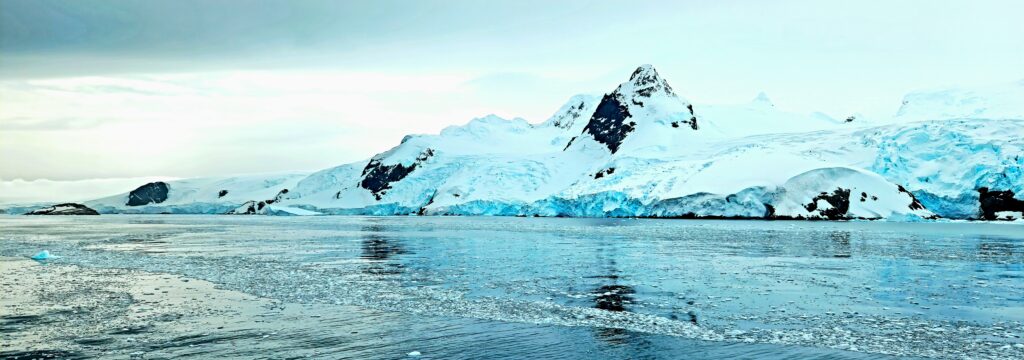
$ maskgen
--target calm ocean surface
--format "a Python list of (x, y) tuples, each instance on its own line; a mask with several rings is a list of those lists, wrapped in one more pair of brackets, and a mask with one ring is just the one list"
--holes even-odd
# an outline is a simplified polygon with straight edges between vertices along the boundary
[[(138, 358), (266, 358), (441, 359), (464, 358), (667, 358), (878, 358), (884, 355), (947, 358), (1024, 358), (1024, 224), (741, 221), (435, 217), (336, 217), (146, 216), (106, 215), (95, 217), (0, 217), (0, 251), (5, 289), (0, 311), (1, 357), (30, 356)], [(26, 259), (42, 249), (60, 257), (37, 264)]]

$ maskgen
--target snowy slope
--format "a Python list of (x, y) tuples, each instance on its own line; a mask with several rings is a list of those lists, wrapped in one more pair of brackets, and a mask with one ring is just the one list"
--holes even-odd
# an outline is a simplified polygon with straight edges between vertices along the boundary
[(289, 214), (584, 216), (706, 217), (864, 219), (978, 218), (981, 213), (979, 187), (989, 189), (991, 213), (1016, 207), (1012, 194), (1024, 194), (1024, 118), (1021, 114), (1021, 84), (999, 88), (989, 97), (984, 89), (911, 94), (897, 117), (875, 120), (836, 120), (822, 114), (794, 114), (777, 109), (763, 92), (747, 105), (705, 106), (689, 103), (648, 64), (631, 73), (629, 79), (601, 97), (580, 95), (571, 98), (547, 120), (533, 125), (521, 119), (505, 119), (492, 115), (447, 128), (435, 135), (409, 135), (395, 147), (366, 160), (322, 170), (309, 175), (299, 174), (168, 181), (166, 200), (133, 206), (125, 204), (144, 202), (161, 193), (159, 186), (85, 203), (101, 212)]
[[(301, 179), (305, 178), (307, 174), (293, 174), (255, 175), (215, 178), (200, 178), (142, 184), (137, 190), (145, 188), (151, 184), (166, 184), (166, 198), (158, 202), (154, 201), (144, 205), (130, 205), (131, 192), (86, 202), (86, 205), (102, 213), (185, 213), (222, 214), (234, 211), (244, 204), (251, 201), (256, 202), (274, 199), (284, 190), (294, 188)], [(287, 192), (279, 197), (287, 197)]]
[(836, 120), (822, 113), (802, 114), (786, 112), (776, 108), (766, 94), (761, 92), (750, 103), (741, 105), (717, 105), (697, 106), (696, 110), (699, 114), (699, 119), (705, 129), (713, 135), (718, 135), (724, 137), (741, 137), (761, 134), (807, 132), (821, 130), (835, 130), (866, 125), (863, 120), (854, 119), (849, 122)]
[(910, 121), (956, 119), (1024, 119), (1024, 79), (1016, 82), (973, 89), (951, 88), (930, 91), (914, 92), (905, 96), (896, 116), (896, 120), (905, 122)]

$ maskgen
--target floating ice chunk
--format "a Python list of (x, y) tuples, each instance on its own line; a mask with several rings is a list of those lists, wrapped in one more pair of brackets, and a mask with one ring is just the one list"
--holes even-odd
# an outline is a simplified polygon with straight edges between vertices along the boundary
[(47, 250), (43, 250), (31, 257), (31, 259), (35, 260), (40, 261), (59, 258), (59, 256), (54, 255), (50, 254)]
[(407, 354), (407, 355), (411, 357), (418, 357), (422, 355), (419, 351), (413, 351)]

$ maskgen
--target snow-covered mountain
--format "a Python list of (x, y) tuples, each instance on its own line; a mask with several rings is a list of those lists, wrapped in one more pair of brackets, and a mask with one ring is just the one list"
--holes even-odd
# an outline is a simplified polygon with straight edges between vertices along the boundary
[(968, 118), (979, 119), (1024, 119), (1024, 79), (1016, 82), (974, 89), (952, 88), (938, 90), (915, 92), (906, 95), (896, 116), (897, 120), (908, 121), (934, 120)]
[(703, 106), (686, 101), (650, 64), (634, 70), (628, 80), (601, 97), (580, 95), (571, 98), (548, 120), (533, 125), (519, 118), (508, 120), (491, 115), (445, 129), (436, 135), (409, 135), (396, 146), (367, 160), (305, 174), (199, 179), (152, 183), (123, 194), (84, 203), (102, 213), (163, 213), (444, 215), (704, 217), (866, 219), (977, 218), (1021, 217), (1020, 193), (1024, 192), (1024, 82), (996, 89), (990, 97), (986, 91), (951, 90), (908, 95), (894, 119), (865, 121), (857, 115), (837, 120), (822, 114), (794, 114), (777, 109), (763, 92), (750, 103), (732, 106)]

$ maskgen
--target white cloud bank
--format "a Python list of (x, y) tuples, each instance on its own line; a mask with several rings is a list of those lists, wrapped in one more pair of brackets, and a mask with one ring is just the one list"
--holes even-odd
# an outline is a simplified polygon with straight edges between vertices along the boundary
[(16, 179), (12, 180), (6, 180), (0, 179), (0, 203), (5, 204), (16, 203), (23, 204), (32, 203), (85, 201), (129, 191), (140, 185), (154, 181), (165, 181), (175, 179), (168, 177), (138, 177), (136, 178), (118, 178), (59, 181), (45, 179), (29, 180)]

